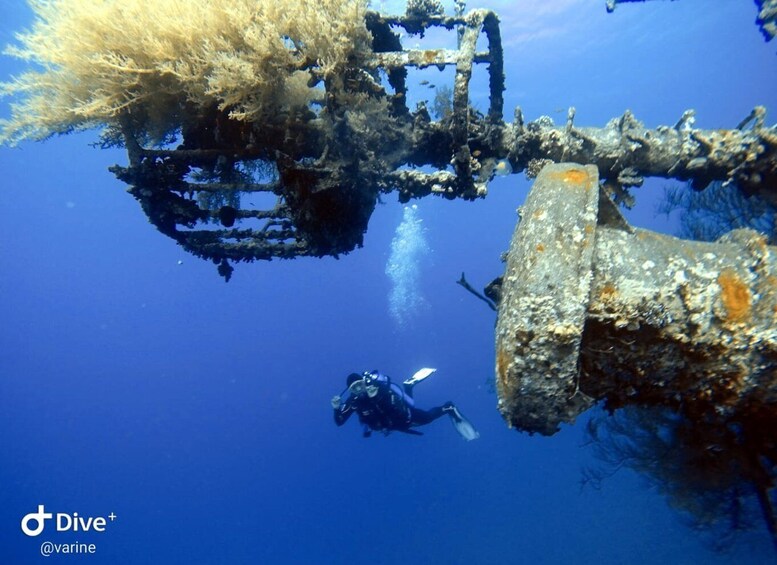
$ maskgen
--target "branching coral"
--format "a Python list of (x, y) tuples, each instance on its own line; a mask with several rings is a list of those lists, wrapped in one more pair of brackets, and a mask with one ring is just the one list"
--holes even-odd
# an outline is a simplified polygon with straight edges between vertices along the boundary
[(768, 239), (771, 245), (777, 244), (777, 206), (757, 194), (748, 196), (717, 181), (712, 183), (704, 191), (692, 190), (690, 186), (676, 185), (665, 188), (663, 199), (657, 207), (657, 213), (668, 214), (679, 211), (680, 229), (676, 235), (686, 239), (709, 241), (715, 241), (729, 231), (742, 228), (749, 228), (763, 233)]
[(18, 35), (19, 45), (7, 49), (8, 53), (40, 66), (42, 70), (29, 70), (11, 82), (0, 85), (0, 94), (20, 96), (12, 106), (12, 118), (2, 123), (0, 142), (15, 143), (26, 138), (42, 139), (54, 134), (101, 126), (118, 128), (122, 119), (130, 119), (136, 132), (158, 142), (182, 126), (183, 121), (213, 108), (228, 112), (232, 119), (256, 122), (292, 105), (307, 103), (314, 92), (311, 83), (349, 62), (358, 62), (359, 54), (368, 51), (370, 36), (364, 25), (367, 0), (232, 0), (221, 2), (201, 0), (29, 0), (37, 18), (29, 32)]
[(671, 505), (689, 517), (696, 528), (710, 533), (715, 549), (727, 549), (740, 533), (754, 528), (759, 513), (777, 548), (777, 514), (775, 508), (775, 442), (769, 431), (774, 421), (774, 412), (768, 409), (760, 413), (742, 414), (732, 420), (705, 419), (703, 426), (684, 407), (678, 412), (664, 408), (632, 406), (611, 414), (600, 413), (588, 421), (587, 434), (597, 457), (606, 462), (606, 467), (587, 469), (583, 480), (596, 486), (623, 466), (636, 470), (669, 499)]

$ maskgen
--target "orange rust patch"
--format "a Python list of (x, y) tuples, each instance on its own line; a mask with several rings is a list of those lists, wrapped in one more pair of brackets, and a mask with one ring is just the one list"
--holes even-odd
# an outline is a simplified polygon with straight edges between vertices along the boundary
[(576, 184), (583, 184), (587, 182), (589, 177), (587, 172), (583, 170), (569, 170), (564, 175), (564, 181)]
[(600, 292), (600, 300), (604, 302), (612, 300), (617, 296), (618, 292), (616, 287), (610, 283), (605, 283)]
[(566, 171), (557, 173), (553, 173), (550, 175), (553, 180), (561, 181), (570, 184), (582, 186), (586, 185), (589, 180), (589, 174), (583, 169), (571, 169)]
[(429, 64), (433, 64), (437, 59), (440, 53), (440, 50), (426, 50), (423, 54), (423, 59), (424, 63)]
[(590, 224), (586, 224), (584, 228), (584, 232), (589, 235), (594, 232), (593, 226)]
[(532, 216), (534, 219), (538, 219), (539, 218), (545, 214), (545, 211), (542, 209), (538, 209), (533, 212)]
[(725, 308), (728, 321), (735, 322), (741, 322), (746, 320), (750, 316), (751, 304), (751, 295), (748, 287), (741, 279), (733, 269), (724, 269), (716, 280), (721, 287), (721, 299)]
[(510, 359), (508, 354), (500, 345), (497, 350), (496, 366), (499, 391), (503, 391), (506, 389), (507, 379), (507, 368)]
[(539, 252), (544, 252), (545, 248), (545, 246), (541, 243), (536, 246), (536, 250)]

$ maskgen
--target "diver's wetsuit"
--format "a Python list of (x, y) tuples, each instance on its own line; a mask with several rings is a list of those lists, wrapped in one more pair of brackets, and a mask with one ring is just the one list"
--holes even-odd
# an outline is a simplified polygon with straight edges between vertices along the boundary
[(441, 417), (445, 413), (444, 409), (448, 404), (427, 410), (423, 410), (415, 407), (412, 395), (413, 385), (405, 384), (401, 387), (391, 381), (389, 377), (382, 375), (376, 371), (368, 373), (377, 389), (377, 394), (371, 397), (366, 395), (355, 396), (350, 393), (345, 401), (334, 412), (335, 423), (339, 426), (343, 425), (354, 412), (358, 414), (360, 422), (365, 426), (364, 433), (365, 437), (369, 436), (373, 430), (386, 432), (395, 431), (421, 435), (410, 428), (427, 424)]

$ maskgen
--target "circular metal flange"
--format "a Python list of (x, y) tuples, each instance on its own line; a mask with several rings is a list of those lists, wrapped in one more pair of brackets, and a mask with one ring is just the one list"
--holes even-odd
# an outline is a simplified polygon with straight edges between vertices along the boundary
[(592, 265), (599, 196), (598, 170), (594, 165), (552, 164), (542, 168), (521, 212), (521, 219), (514, 233), (507, 259), (496, 331), (496, 376), (500, 411), (511, 426), (523, 431), (548, 435), (556, 433), (560, 422), (570, 422), (593, 402), (578, 389), (578, 362), (592, 279)]

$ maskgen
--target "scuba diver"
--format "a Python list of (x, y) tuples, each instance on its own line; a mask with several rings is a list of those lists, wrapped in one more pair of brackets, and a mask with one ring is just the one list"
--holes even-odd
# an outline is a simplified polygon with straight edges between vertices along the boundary
[[(359, 420), (364, 427), (363, 435), (368, 438), (373, 431), (380, 431), (387, 435), (393, 430), (415, 435), (424, 435), (412, 427), (428, 424), (447, 413), (456, 430), (467, 441), (477, 439), (479, 434), (468, 420), (464, 417), (453, 403), (449, 402), (429, 410), (423, 410), (415, 407), (413, 396), (413, 387), (436, 371), (436, 369), (424, 368), (415, 373), (411, 378), (403, 382), (401, 386), (391, 381), (389, 377), (375, 370), (361, 374), (351, 373), (346, 380), (347, 388), (339, 395), (333, 397), (331, 403), (334, 410), (335, 423), (339, 426), (343, 425), (354, 412), (358, 414)], [(348, 396), (343, 400), (342, 396), (347, 392)]]

